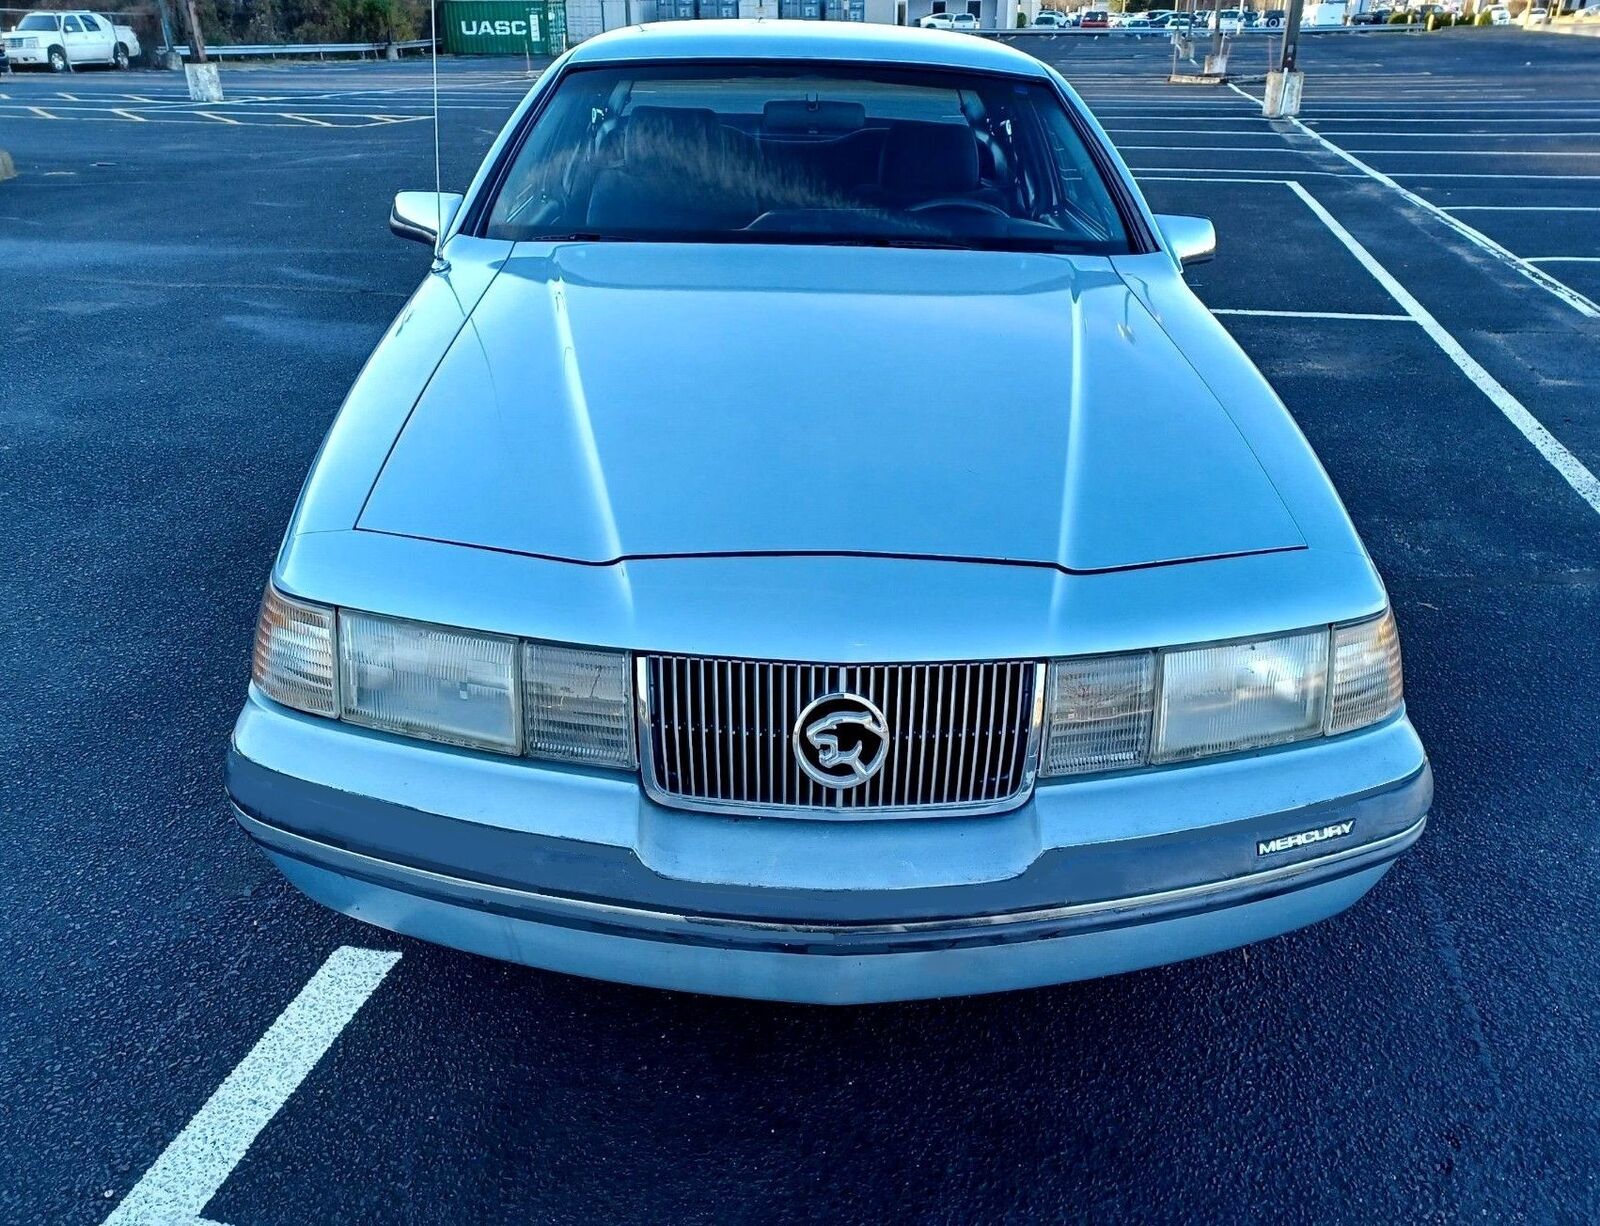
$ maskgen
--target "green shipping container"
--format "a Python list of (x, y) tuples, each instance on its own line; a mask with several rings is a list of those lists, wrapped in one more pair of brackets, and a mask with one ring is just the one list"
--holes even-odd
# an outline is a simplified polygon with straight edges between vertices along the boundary
[(564, 0), (442, 0), (443, 50), (456, 55), (560, 55), (566, 48), (566, 13)]

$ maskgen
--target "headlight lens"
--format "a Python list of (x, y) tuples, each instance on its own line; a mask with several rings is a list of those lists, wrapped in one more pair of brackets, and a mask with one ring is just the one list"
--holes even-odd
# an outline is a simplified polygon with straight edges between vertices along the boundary
[(524, 644), (524, 701), (527, 751), (530, 755), (604, 767), (630, 768), (635, 765), (632, 689), (627, 656), (623, 653), (564, 647), (532, 642)]
[(518, 753), (521, 747), (520, 698), (518, 692), (515, 640), (341, 610), (339, 617), (341, 719), (390, 732), (505, 753)]
[(402, 735), (495, 752), (624, 769), (635, 766), (633, 694), (627, 653), (564, 647), (305, 603), (285, 596), (269, 585), (263, 600), (253, 657), (252, 680), (269, 698), (299, 710)]
[(1118, 769), (1143, 764), (1148, 746), (1152, 702), (1153, 652), (1057, 660), (1050, 665), (1048, 685), (1049, 725), (1041, 767), (1045, 775), (1064, 775)]
[(1056, 777), (1176, 762), (1352, 731), (1386, 719), (1398, 709), (1403, 697), (1398, 639), (1392, 612), (1363, 622), (1236, 643), (1051, 661), (1049, 673), (1041, 777)]
[[(252, 659), (252, 681), (266, 696), (286, 706), (390, 732), (474, 748), (607, 768), (632, 769), (637, 763), (632, 675), (628, 653), (540, 643), (310, 604), (285, 596), (269, 585), (263, 599)], [(1403, 699), (1400, 648), (1392, 611), (1359, 623), (1233, 643), (1050, 661), (1040, 776), (1057, 777), (1141, 767), (1248, 750), (1366, 727), (1395, 713)]]
[(264, 594), (257, 625), (252, 661), (252, 680), (266, 695), (285, 705), (317, 715), (333, 716), (338, 714), (335, 666), (333, 609), (292, 601), (269, 585)]
[(1328, 652), (1328, 631), (1320, 630), (1311, 633), (1164, 653), (1151, 756), (1154, 763), (1263, 747), (1322, 733)]
[(1401, 659), (1397, 628), (1391, 611), (1387, 611), (1379, 618), (1354, 625), (1337, 627), (1333, 634), (1332, 690), (1327, 731), (1331, 734), (1343, 732), (1381, 720), (1398, 708), (1403, 696)]

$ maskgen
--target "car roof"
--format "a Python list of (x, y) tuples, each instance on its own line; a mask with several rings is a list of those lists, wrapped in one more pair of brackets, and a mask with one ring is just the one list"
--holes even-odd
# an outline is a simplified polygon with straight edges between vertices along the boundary
[(1047, 72), (1035, 58), (1001, 44), (919, 28), (852, 23), (762, 19), (676, 21), (641, 25), (611, 31), (581, 42), (570, 54), (571, 65), (704, 59), (773, 60), (807, 60), (940, 66), (1045, 78)]

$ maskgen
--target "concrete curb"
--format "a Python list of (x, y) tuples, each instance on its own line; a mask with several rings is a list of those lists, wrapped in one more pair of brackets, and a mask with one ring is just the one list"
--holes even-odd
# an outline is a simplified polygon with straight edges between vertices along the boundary
[(15, 165), (11, 156), (7, 151), (0, 149), (0, 183), (16, 175)]

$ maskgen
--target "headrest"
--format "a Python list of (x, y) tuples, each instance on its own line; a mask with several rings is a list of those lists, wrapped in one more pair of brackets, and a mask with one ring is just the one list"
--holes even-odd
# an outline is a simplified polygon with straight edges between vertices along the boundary
[(645, 105), (635, 108), (627, 118), (622, 151), (624, 162), (667, 156), (682, 157), (685, 153), (702, 151), (720, 141), (723, 130), (715, 112), (708, 108), (677, 108)]
[(794, 99), (769, 100), (763, 107), (762, 129), (770, 133), (799, 134), (842, 134), (858, 130), (865, 125), (865, 105), (853, 102)]
[(979, 184), (979, 164), (977, 143), (971, 128), (964, 123), (909, 122), (894, 123), (887, 133), (880, 163), (880, 179), (884, 188), (897, 193), (932, 195), (962, 194), (976, 189)]

